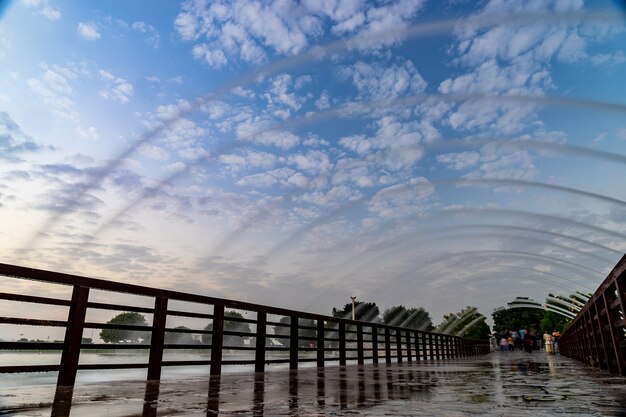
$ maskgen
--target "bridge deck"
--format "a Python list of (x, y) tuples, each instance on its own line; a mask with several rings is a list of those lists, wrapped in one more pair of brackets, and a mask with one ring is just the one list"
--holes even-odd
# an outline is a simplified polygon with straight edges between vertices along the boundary
[[(209, 383), (208, 377), (193, 377), (184, 379), (164, 379), (158, 387), (130, 381), (114, 383), (78, 384), (73, 394), (72, 416), (150, 416), (163, 415), (174, 416), (215, 415), (219, 406), (219, 415), (339, 415), (486, 416), (591, 415), (626, 416), (626, 378), (610, 375), (561, 356), (549, 357), (543, 351), (530, 354), (519, 352), (502, 352), (473, 358), (394, 365), (373, 365), (300, 369), (294, 372), (279, 370), (258, 374), (247, 372), (225, 374)], [(41, 401), (41, 389), (20, 390), (16, 389), (0, 393), (0, 407), (9, 405), (14, 415), (50, 415), (50, 403), (18, 410), (16, 402), (36, 404)]]

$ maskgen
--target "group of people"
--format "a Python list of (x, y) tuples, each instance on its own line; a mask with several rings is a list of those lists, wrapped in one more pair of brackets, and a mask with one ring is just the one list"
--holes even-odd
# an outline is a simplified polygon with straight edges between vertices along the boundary
[[(537, 344), (537, 336), (534, 330), (529, 331), (525, 328), (523, 328), (518, 331), (513, 331), (509, 330), (492, 337), (492, 350), (508, 351), (523, 350), (529, 353), (532, 353), (532, 351)], [(559, 331), (555, 330), (551, 334), (547, 331), (545, 331), (543, 337), (545, 349), (548, 354), (558, 354), (558, 349), (559, 339), (561, 335)]]
[(529, 332), (527, 329), (523, 328), (518, 331), (513, 331), (509, 330), (500, 335), (498, 343), (500, 351), (506, 351), (523, 350), (529, 353), (531, 353), (536, 341), (536, 337), (534, 332)]
[(551, 335), (546, 329), (543, 336), (544, 341), (545, 349), (548, 354), (559, 354), (559, 339), (561, 334), (558, 330), (554, 330)]

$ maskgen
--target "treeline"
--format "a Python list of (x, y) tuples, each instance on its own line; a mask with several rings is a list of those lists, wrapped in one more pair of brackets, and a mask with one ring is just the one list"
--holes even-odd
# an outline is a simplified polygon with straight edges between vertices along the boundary
[[(489, 328), (475, 307), (467, 307), (459, 312), (444, 315), (442, 323), (435, 327), (429, 313), (422, 307), (407, 307), (403, 305), (392, 306), (381, 313), (375, 302), (355, 302), (355, 320), (377, 323), (426, 331), (433, 331), (455, 335), (479, 338), (485, 338), (489, 333)], [(242, 347), (250, 337), (244, 334), (252, 334), (252, 329), (240, 312), (227, 310), (224, 314), (226, 319), (224, 323), (224, 346)], [(106, 343), (139, 343), (150, 344), (151, 331), (136, 329), (108, 329), (101, 330), (99, 336)], [(211, 344), (213, 336), (209, 333), (195, 333), (187, 327), (179, 326), (165, 333), (165, 343), (191, 345)], [(290, 317), (281, 317), (278, 325), (273, 326), (273, 334), (267, 334), (275, 345), (289, 345)], [(143, 327), (148, 325), (144, 316), (136, 312), (123, 312), (108, 321), (109, 324)], [(300, 319), (300, 345), (304, 347), (312, 343), (308, 338), (316, 337), (316, 321), (309, 319)], [(352, 318), (352, 304), (349, 303), (340, 308), (333, 308), (331, 313), (334, 318)], [(209, 322), (202, 330), (209, 332), (213, 330), (213, 323)]]

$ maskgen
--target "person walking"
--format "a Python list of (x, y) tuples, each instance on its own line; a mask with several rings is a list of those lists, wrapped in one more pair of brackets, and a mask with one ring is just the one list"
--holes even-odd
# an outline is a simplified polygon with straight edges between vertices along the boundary
[(531, 336), (528, 332), (525, 332), (524, 338), (523, 340), (524, 350), (528, 353), (532, 353), (533, 344), (533, 340)]
[(559, 338), (561, 337), (561, 333), (557, 330), (554, 330), (552, 334), (553, 340), (554, 354), (558, 354), (559, 352)]
[(506, 337), (503, 336), (500, 340), (499, 344), (500, 346), (501, 351), (507, 351), (508, 349), (508, 343)]
[(553, 338), (551, 334), (546, 330), (544, 333), (543, 338), (545, 346), (545, 349), (548, 354), (552, 354), (554, 353), (553, 344)]

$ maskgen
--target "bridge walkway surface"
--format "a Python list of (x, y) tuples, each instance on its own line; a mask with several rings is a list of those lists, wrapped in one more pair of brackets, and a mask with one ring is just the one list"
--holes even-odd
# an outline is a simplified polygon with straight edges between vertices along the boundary
[(0, 403), (10, 400), (13, 415), (43, 416), (70, 414), (75, 416), (278, 416), (285, 415), (308, 416), (326, 415), (339, 416), (508, 416), (626, 416), (626, 377), (614, 376), (562, 356), (549, 356), (543, 351), (530, 352), (498, 352), (476, 357), (394, 364), (334, 366), (323, 368), (302, 368), (296, 371), (270, 370), (264, 373), (240, 372), (225, 373), (218, 377), (194, 376), (181, 379), (164, 378), (158, 385), (139, 381), (84, 383), (74, 387), (71, 409), (51, 411), (51, 403), (40, 403), (38, 389), (6, 391), (0, 395)]

